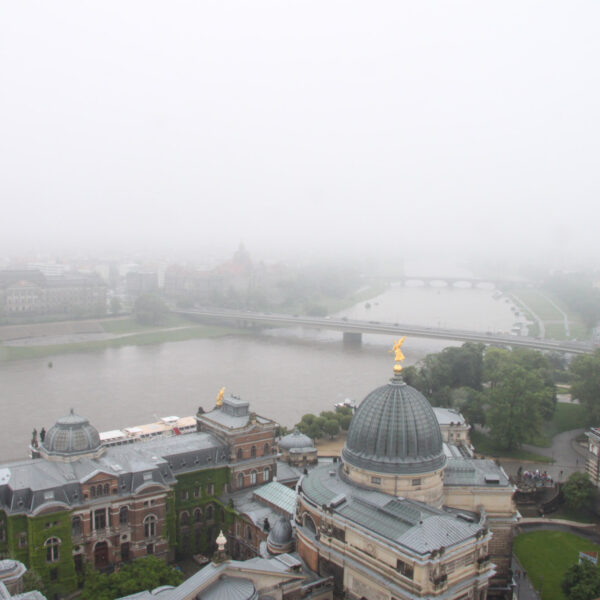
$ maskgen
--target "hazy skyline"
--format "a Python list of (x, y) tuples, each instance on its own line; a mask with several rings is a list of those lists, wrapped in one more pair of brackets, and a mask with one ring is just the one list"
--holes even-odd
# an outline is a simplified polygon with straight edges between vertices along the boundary
[(301, 254), (464, 255), (526, 254), (533, 261), (590, 261), (599, 252), (600, 77), (598, 67), (600, 5), (596, 2), (504, 2), (190, 1), (73, 1), (35, 2), (6, 0), (0, 6), (0, 189), (2, 200), (0, 251), (58, 249), (188, 251), (235, 248), (242, 240), (256, 257)]

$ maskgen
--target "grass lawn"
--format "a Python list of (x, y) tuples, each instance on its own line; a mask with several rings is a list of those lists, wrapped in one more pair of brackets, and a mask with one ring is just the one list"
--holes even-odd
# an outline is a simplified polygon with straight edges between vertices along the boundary
[(598, 519), (594, 512), (586, 508), (581, 509), (576, 511), (567, 507), (564, 503), (559, 510), (555, 511), (550, 514), (546, 515), (554, 519), (563, 519), (587, 524), (596, 523)]
[(583, 538), (571, 533), (559, 531), (536, 531), (518, 535), (514, 541), (514, 551), (537, 590), (542, 592), (542, 600), (567, 600), (561, 589), (561, 581), (567, 569), (577, 562), (579, 551), (600, 551), (600, 547)]
[(122, 336), (118, 338), (78, 343), (63, 344), (43, 346), (0, 346), (0, 360), (13, 360), (46, 357), (61, 354), (86, 351), (91, 351), (135, 345), (148, 345), (168, 342), (185, 341), (191, 339), (217, 337), (233, 334), (239, 335), (248, 333), (248, 330), (241, 330), (230, 328), (210, 326), (193, 326), (176, 329), (167, 329), (136, 333)]
[(513, 459), (516, 460), (525, 460), (544, 463), (550, 463), (555, 462), (551, 458), (538, 454), (519, 449), (507, 450), (498, 447), (490, 437), (476, 430), (471, 430), (471, 441), (477, 454), (481, 454), (492, 457)]
[(552, 419), (543, 423), (541, 429), (540, 434), (529, 443), (539, 447), (550, 447), (552, 439), (554, 436), (562, 432), (587, 427), (588, 423), (587, 419), (588, 417), (586, 409), (583, 405), (563, 403), (558, 402), (556, 408), (555, 413)]
[(531, 288), (521, 288), (512, 292), (518, 301), (520, 299), (543, 321), (562, 320), (562, 315), (545, 297), (536, 290)]

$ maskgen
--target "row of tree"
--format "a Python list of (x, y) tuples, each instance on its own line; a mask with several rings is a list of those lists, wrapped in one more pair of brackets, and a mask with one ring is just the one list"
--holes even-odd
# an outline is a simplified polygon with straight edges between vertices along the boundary
[(335, 411), (322, 411), (319, 416), (309, 413), (302, 416), (301, 421), (294, 426), (301, 432), (313, 439), (318, 439), (327, 436), (331, 438), (335, 437), (341, 430), (346, 431), (348, 430), (352, 417), (352, 409), (348, 407), (341, 407), (337, 406)]

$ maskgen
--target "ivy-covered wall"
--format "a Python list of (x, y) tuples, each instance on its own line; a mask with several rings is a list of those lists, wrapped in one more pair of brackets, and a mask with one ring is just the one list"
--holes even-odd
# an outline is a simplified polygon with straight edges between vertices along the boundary
[[(174, 547), (176, 558), (186, 557), (199, 553), (207, 555), (211, 553), (214, 541), (221, 529), (227, 531), (234, 521), (235, 511), (224, 503), (218, 498), (223, 494), (225, 485), (230, 482), (230, 468), (224, 467), (199, 471), (178, 476), (173, 492), (172, 500), (167, 501), (174, 504), (173, 517), (174, 536), (169, 535), (170, 544)], [(199, 507), (202, 511), (202, 519), (197, 523), (194, 518), (194, 509)], [(213, 519), (207, 519), (206, 509), (209, 504), (213, 505)], [(185, 511), (189, 514), (189, 520), (188, 525), (182, 525), (181, 516)], [(167, 515), (172, 507), (167, 506)]]
[[(0, 551), (5, 555), (22, 562), (30, 569), (34, 570), (44, 581), (51, 593), (66, 593), (77, 589), (77, 581), (72, 553), (71, 532), (71, 516), (69, 512), (61, 511), (33, 517), (22, 515), (7, 516), (4, 512), (0, 513), (0, 519), (5, 523), (6, 539), (0, 547)], [(58, 559), (53, 562), (48, 562), (46, 541), (51, 538), (57, 538), (61, 541), (58, 550)]]

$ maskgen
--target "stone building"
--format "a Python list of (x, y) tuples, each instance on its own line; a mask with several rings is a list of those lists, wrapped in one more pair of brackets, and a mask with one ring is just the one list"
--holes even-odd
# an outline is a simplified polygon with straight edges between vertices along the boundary
[(340, 463), (320, 466), (308, 473), (299, 483), (296, 520), (298, 553), (309, 567), (322, 575), (333, 575), (337, 593), (349, 599), (394, 600), (424, 597), (482, 600), (489, 596), (511, 596), (511, 575), (508, 559), (512, 551), (512, 527), (517, 515), (512, 500), (514, 490), (504, 472), (491, 461), (472, 460), (447, 451), (436, 416), (426, 398), (403, 381), (397, 364), (390, 382), (369, 394), (357, 409), (350, 426)]
[(278, 447), (280, 454), (280, 460), (292, 466), (301, 467), (317, 464), (318, 460), (318, 453), (311, 438), (297, 430), (281, 438), (278, 443)]
[(86, 562), (102, 570), (150, 553), (169, 559), (200, 553), (211, 555), (219, 529), (229, 530), (233, 526), (235, 510), (221, 499), (233, 489), (251, 488), (274, 477), (276, 456), (273, 451), (275, 423), (248, 411), (248, 403), (236, 398), (229, 398), (213, 410), (198, 416), (199, 431), (119, 446), (103, 447), (97, 430), (86, 419), (73, 413), (57, 421), (39, 444), (34, 436), (31, 449), (34, 458), (0, 465), (0, 557), (10, 556), (34, 568), (46, 581), (60, 586), (63, 591), (75, 590), (78, 576)]
[(596, 486), (600, 485), (600, 428), (589, 428), (591, 429), (585, 433), (588, 439), (588, 444), (586, 462), (586, 471), (588, 474), (592, 483)]

